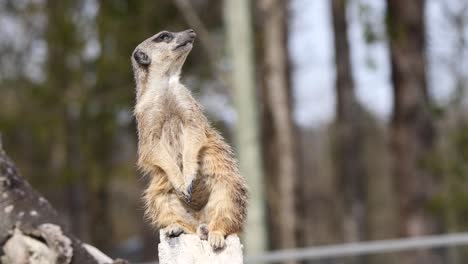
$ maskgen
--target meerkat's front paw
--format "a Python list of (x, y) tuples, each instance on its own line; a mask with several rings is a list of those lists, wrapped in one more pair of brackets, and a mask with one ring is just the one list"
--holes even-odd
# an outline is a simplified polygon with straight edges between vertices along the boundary
[(184, 233), (186, 233), (184, 229), (178, 224), (172, 224), (165, 228), (165, 233), (167, 237), (177, 237)]
[(191, 180), (190, 182), (185, 189), (185, 191), (187, 195), (188, 200), (187, 203), (190, 203), (192, 198), (193, 184), (193, 183)]
[(213, 250), (220, 250), (224, 248), (226, 246), (225, 241), (224, 235), (218, 232), (210, 232), (208, 236), (208, 241)]
[(192, 199), (192, 186), (190, 185), (187, 187), (186, 187), (183, 185), (178, 188), (175, 188), (175, 189), (177, 196), (188, 204), (190, 204)]
[(186, 186), (181, 186), (183, 187), (178, 188), (177, 192), (178, 196), (184, 200), (187, 204), (190, 204), (192, 199), (192, 193), (193, 187), (192, 183), (191, 183)]
[(206, 240), (208, 239), (209, 229), (208, 231), (208, 226), (205, 224), (200, 224), (197, 229), (197, 235), (199, 236), (201, 240)]

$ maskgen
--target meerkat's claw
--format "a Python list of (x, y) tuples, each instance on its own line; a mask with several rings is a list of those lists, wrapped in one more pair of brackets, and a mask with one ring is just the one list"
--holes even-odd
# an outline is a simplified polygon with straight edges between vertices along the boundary
[(192, 200), (193, 183), (194, 182), (190, 182), (187, 187), (185, 187), (182, 193), (181, 192), (182, 197), (187, 204), (190, 204)]
[(191, 193), (187, 193), (183, 192), (182, 194), (181, 192), (181, 195), (184, 201), (188, 204), (192, 203), (191, 202), (191, 198), (192, 199)]
[(197, 229), (197, 235), (199, 236), (201, 240), (206, 240), (208, 239), (209, 229), (208, 231), (208, 226), (205, 224), (200, 224)]
[(220, 250), (224, 248), (226, 246), (225, 241), (224, 235), (220, 234), (222, 233), (214, 232), (210, 232), (208, 236), (208, 241), (214, 251)]
[(193, 182), (192, 182), (188, 185), (187, 189), (187, 193), (191, 201), (192, 196), (193, 186)]
[(181, 187), (177, 188), (179, 189), (175, 189), (176, 191), (176, 193), (179, 197), (181, 199), (187, 203), (188, 204), (192, 203), (191, 202), (192, 197), (191, 188), (189, 185), (189, 188)]
[(187, 194), (185, 198), (186, 198), (185, 201), (185, 202), (190, 203), (192, 202), (192, 196), (193, 186), (193, 182), (190, 182), (190, 183), (187, 188)]
[(177, 237), (181, 235), (181, 234), (185, 232), (183, 228), (178, 224), (172, 224), (165, 228), (165, 232), (167, 237)]

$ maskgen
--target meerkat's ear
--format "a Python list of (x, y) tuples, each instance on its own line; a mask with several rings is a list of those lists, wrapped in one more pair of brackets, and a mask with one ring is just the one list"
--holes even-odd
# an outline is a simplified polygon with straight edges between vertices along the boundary
[(133, 56), (134, 56), (134, 58), (140, 65), (147, 66), (151, 64), (151, 60), (149, 56), (145, 53), (139, 50), (135, 52)]

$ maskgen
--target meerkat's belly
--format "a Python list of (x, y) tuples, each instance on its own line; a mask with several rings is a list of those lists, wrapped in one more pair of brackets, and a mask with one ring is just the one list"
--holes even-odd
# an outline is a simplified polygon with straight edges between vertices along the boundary
[(200, 175), (199, 174), (193, 183), (193, 187), (191, 203), (188, 206), (192, 209), (196, 211), (198, 211), (202, 209), (207, 203), (209, 199), (211, 192), (212, 191), (208, 188), (209, 186), (206, 181), (206, 177), (204, 177)]
[[(168, 151), (171, 156), (176, 160), (177, 164), (183, 174), (183, 164), (182, 155), (184, 146), (183, 137), (183, 123), (181, 119), (176, 116), (173, 116), (164, 123), (162, 127), (161, 140), (165, 141), (169, 147)], [(206, 181), (206, 177), (201, 176), (199, 171), (197, 176), (192, 184), (193, 184), (192, 197), (191, 203), (186, 205), (184, 201), (185, 206), (191, 209), (196, 211), (201, 210), (205, 206), (208, 201), (210, 195), (210, 191), (206, 189), (208, 189), (209, 185)]]

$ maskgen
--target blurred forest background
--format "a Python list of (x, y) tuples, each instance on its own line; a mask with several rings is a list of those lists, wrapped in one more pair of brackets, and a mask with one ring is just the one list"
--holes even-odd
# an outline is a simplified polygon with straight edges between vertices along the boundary
[[(467, 94), (468, 84), (468, 0), (256, 0), (161, 0), (155, 1), (115, 0), (0, 0), (0, 125), (4, 146), (23, 174), (66, 218), (76, 236), (113, 256), (138, 261), (155, 260), (157, 232), (150, 230), (143, 220), (140, 196), (147, 180), (136, 171), (136, 129), (132, 113), (134, 89), (129, 55), (138, 43), (161, 30), (177, 31), (193, 27), (199, 36), (184, 68), (183, 80), (203, 104), (211, 121), (235, 147), (243, 174), (249, 180), (252, 197), (249, 219), (244, 237), (248, 255), (269, 250), (465, 231), (468, 226), (468, 138)], [(468, 257), (468, 247), (454, 247), (447, 249), (362, 257), (319, 263), (406, 263), (463, 263)]]

